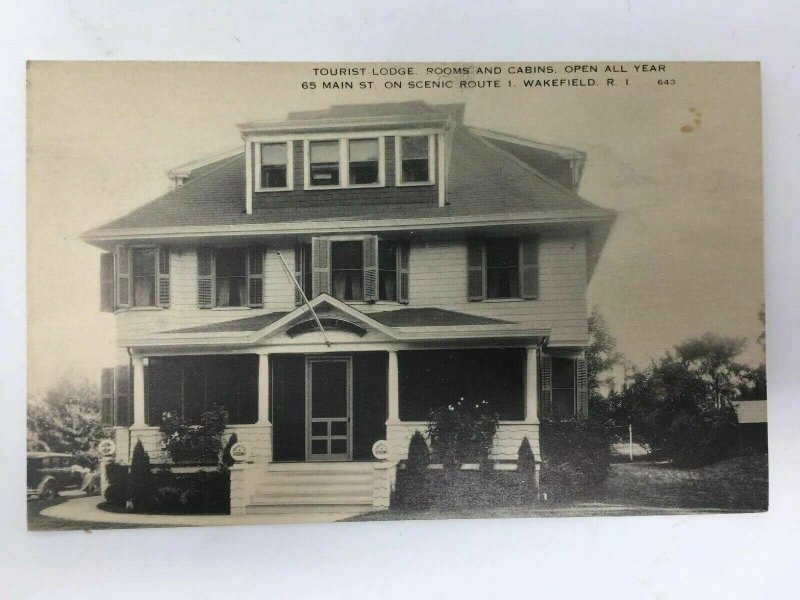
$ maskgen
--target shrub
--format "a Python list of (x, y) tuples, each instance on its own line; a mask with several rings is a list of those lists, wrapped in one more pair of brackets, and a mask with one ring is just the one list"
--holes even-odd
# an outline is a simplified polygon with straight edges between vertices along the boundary
[(151, 468), (149, 456), (145, 450), (140, 438), (135, 445), (131, 461), (130, 474), (130, 496), (133, 506), (134, 512), (147, 512), (151, 504)]
[(431, 412), (428, 425), (428, 435), (436, 459), (442, 463), (446, 469), (452, 470), (465, 463), (476, 463), (487, 464), (494, 436), (497, 430), (499, 418), (497, 414), (490, 411), (488, 403), (484, 401), (473, 403), (461, 398), (455, 405), (443, 406)]
[(163, 448), (175, 463), (217, 464), (220, 460), (220, 454), (222, 449), (221, 442), (227, 419), (227, 413), (223, 407), (214, 404), (211, 410), (204, 412), (201, 416), (199, 426), (190, 426), (174, 412), (164, 412), (160, 428)]
[(106, 466), (106, 475), (108, 482), (108, 486), (105, 492), (105, 499), (110, 505), (123, 508), (130, 497), (128, 481), (129, 475), (127, 466), (118, 464), (110, 461)]
[(201, 472), (182, 474), (177, 474), (168, 469), (159, 469), (153, 475), (153, 512), (164, 513), (203, 514), (228, 514), (230, 510), (230, 478), (227, 469), (208, 472)]
[(536, 496), (537, 492), (535, 479), (536, 475), (536, 460), (528, 438), (524, 437), (520, 445), (518, 452), (517, 470), (524, 495), (531, 497)]
[(417, 430), (411, 438), (409, 445), (408, 457), (405, 463), (405, 470), (399, 470), (394, 500), (399, 505), (411, 508), (423, 508), (428, 506), (430, 502), (429, 474), (427, 469), (430, 459), (428, 447), (422, 434)]
[(541, 476), (542, 486), (558, 499), (568, 500), (586, 494), (603, 484), (608, 474), (611, 456), (612, 432), (602, 424), (591, 419), (585, 420), (574, 419), (566, 421), (543, 420), (540, 427), (540, 441), (543, 463)]
[(235, 432), (230, 436), (222, 454), (222, 458), (221, 463), (224, 467), (229, 468), (236, 462), (233, 458), (230, 453), (232, 447), (238, 442), (238, 438)]

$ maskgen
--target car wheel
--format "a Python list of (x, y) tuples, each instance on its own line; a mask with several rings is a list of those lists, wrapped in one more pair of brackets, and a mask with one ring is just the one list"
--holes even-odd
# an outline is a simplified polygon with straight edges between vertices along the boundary
[(54, 483), (48, 482), (44, 487), (40, 496), (41, 500), (50, 500), (55, 499), (58, 495), (58, 491)]

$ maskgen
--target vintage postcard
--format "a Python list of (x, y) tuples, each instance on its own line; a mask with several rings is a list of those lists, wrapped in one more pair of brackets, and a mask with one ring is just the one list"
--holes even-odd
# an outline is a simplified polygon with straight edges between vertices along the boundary
[(315, 63), (31, 62), (28, 66), (28, 418), (27, 489), (30, 530), (405, 519), (633, 515), (767, 511), (768, 502), (760, 87), (758, 62), (573, 62), (569, 63)]

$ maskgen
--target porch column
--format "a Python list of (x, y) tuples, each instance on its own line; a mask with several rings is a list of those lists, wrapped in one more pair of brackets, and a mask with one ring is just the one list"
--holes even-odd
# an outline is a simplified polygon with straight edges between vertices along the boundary
[(144, 357), (133, 356), (132, 360), (133, 370), (133, 422), (132, 427), (137, 428), (145, 427), (145, 389), (144, 366)]
[(269, 364), (269, 354), (259, 354), (258, 381), (258, 418), (257, 423), (261, 425), (270, 425), (269, 416), (270, 377)]
[(389, 351), (388, 355), (388, 417), (387, 422), (391, 422), (395, 423), (399, 422), (399, 375), (397, 351)]
[(535, 346), (528, 346), (526, 350), (525, 394), (525, 422), (539, 424), (538, 413), (538, 348)]

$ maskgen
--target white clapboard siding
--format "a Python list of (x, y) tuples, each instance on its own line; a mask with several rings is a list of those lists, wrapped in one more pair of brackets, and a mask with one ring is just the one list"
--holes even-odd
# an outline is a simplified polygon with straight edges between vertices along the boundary
[[(522, 300), (469, 302), (467, 298), (467, 247), (465, 242), (415, 242), (410, 247), (410, 290), (408, 307), (436, 307), (523, 323), (531, 328), (551, 328), (551, 343), (581, 344), (587, 341), (587, 323), (586, 290), (587, 282), (585, 242), (582, 237), (558, 237), (542, 236), (539, 241), (539, 294), (536, 300)], [(170, 255), (171, 289), (171, 307), (164, 310), (119, 311), (117, 316), (119, 338), (137, 337), (142, 334), (207, 324), (277, 311), (289, 311), (295, 308), (294, 288), (280, 263), (277, 252), (281, 252), (291, 269), (294, 264), (294, 249), (267, 247), (265, 251), (264, 308), (199, 309), (197, 305), (197, 258), (194, 248), (173, 248)], [(365, 312), (399, 309), (405, 305), (383, 303), (371, 304), (358, 303), (357, 308)]]

